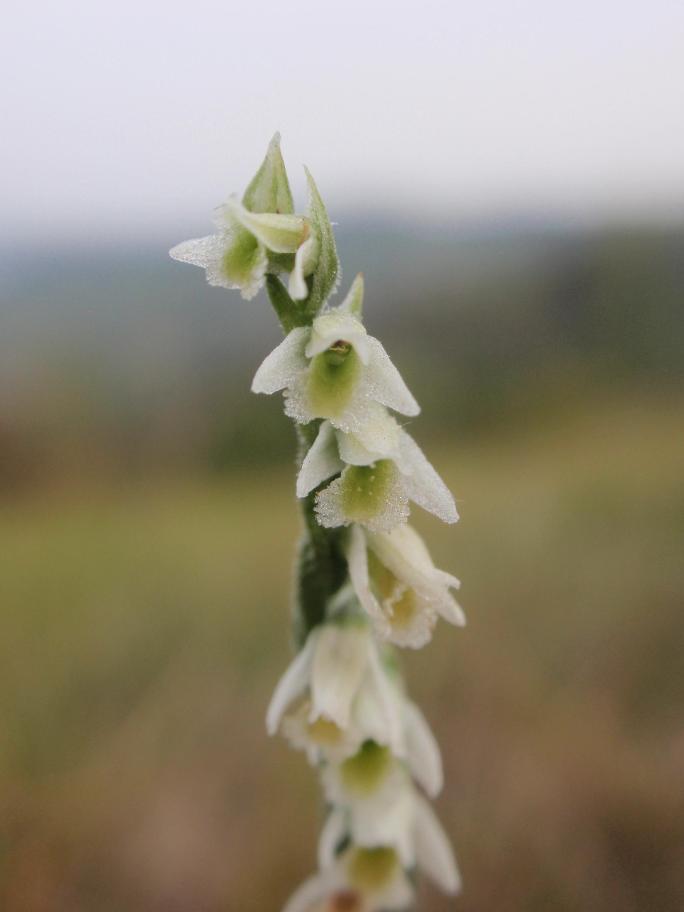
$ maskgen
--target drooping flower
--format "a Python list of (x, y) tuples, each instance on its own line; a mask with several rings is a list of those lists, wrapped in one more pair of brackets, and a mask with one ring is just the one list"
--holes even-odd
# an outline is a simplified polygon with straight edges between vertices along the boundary
[(403, 711), (401, 694), (384, 664), (369, 625), (361, 616), (333, 618), (310, 633), (305, 644), (277, 685), (267, 713), (267, 729), (272, 735), (280, 728), (295, 746), (304, 749), (313, 763), (322, 758), (341, 760), (356, 753), (365, 740), (371, 738), (381, 744), (390, 746), (398, 756), (404, 753)]
[(388, 532), (371, 532), (354, 523), (348, 534), (346, 552), (351, 580), (358, 598), (371, 619), (376, 631), (381, 638), (401, 647), (419, 648), (430, 640), (438, 616), (457, 626), (465, 625), (465, 616), (449, 590), (460, 588), (460, 582), (456, 577), (436, 568), (422, 539), (409, 525), (400, 525)]
[(291, 269), (290, 292), (294, 299), (305, 298), (308, 292), (304, 277), (314, 271), (318, 249), (317, 239), (308, 219), (295, 215), (291, 194), (277, 133), (270, 144), (264, 162), (247, 189), (241, 203), (234, 197), (217, 210), (215, 222), (219, 230), (215, 234), (177, 244), (170, 252), (171, 258), (205, 268), (208, 284), (240, 290), (244, 299), (253, 298), (262, 286), (272, 259), (273, 271), (280, 271), (279, 256), (288, 258), (285, 265)]
[(409, 774), (432, 799), (440, 792), (443, 782), (442, 762), (438, 745), (430, 728), (422, 713), (414, 703), (403, 697), (401, 710), (403, 731), (401, 756), (394, 753), (389, 744), (380, 744), (368, 737), (353, 755), (327, 763), (321, 771), (327, 798), (331, 804), (354, 806), (360, 802), (381, 806), (386, 805), (403, 787)]
[(283, 908), (283, 912), (398, 912), (409, 907), (414, 900), (414, 889), (396, 851), (390, 847), (365, 848), (350, 846), (338, 856), (327, 860), (317, 874), (305, 881), (295, 892)]
[(364, 279), (359, 275), (354, 281), (346, 298), (338, 308), (325, 310), (313, 320), (312, 326), (294, 328), (276, 349), (268, 355), (256, 373), (252, 385), (252, 392), (269, 394), (285, 390), (285, 412), (299, 423), (306, 423), (317, 418), (328, 419), (334, 427), (350, 432), (358, 431), (367, 425), (378, 403), (406, 415), (418, 415), (419, 407), (379, 341), (368, 334), (360, 319)]
[(446, 522), (453, 523), (459, 518), (453, 497), (444, 483), (415, 442), (382, 407), (374, 406), (372, 417), (362, 431), (352, 434), (337, 430), (327, 421), (322, 423), (318, 434), (303, 462), (297, 481), (297, 496), (304, 497), (332, 475), (342, 473), (316, 495), (316, 513), (320, 524), (328, 528), (358, 523), (373, 531), (388, 531), (406, 520), (409, 514), (409, 502), (413, 501)]
[(460, 878), (455, 858), (448, 838), (430, 805), (414, 786), (407, 774), (402, 780), (398, 775), (393, 789), (380, 790), (374, 800), (349, 803), (335, 806), (328, 816), (320, 838), (319, 862), (323, 868), (334, 860), (333, 849), (349, 839), (352, 844), (361, 848), (391, 847), (397, 854), (403, 867), (410, 870), (417, 865), (446, 893), (457, 892), (460, 886)]
[[(391, 842), (360, 846), (349, 832), (349, 821), (343, 809), (334, 810), (329, 816), (322, 832), (319, 845), (319, 873), (305, 882), (288, 901), (283, 912), (335, 912), (348, 909), (358, 912), (391, 912), (408, 908), (414, 900), (414, 890), (407, 871), (417, 866), (443, 891), (450, 894), (459, 892), (461, 885), (460, 875), (448, 838), (426, 800), (407, 787), (397, 814), (395, 805), (392, 809), (392, 820), (379, 820), (379, 832), (386, 830), (391, 836)], [(399, 828), (402, 837), (396, 837)]]

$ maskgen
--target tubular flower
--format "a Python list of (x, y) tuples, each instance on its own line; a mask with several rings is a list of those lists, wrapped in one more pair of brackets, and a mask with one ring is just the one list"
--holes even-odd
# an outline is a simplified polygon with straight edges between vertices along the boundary
[(419, 407), (379, 341), (368, 334), (360, 319), (364, 279), (359, 275), (354, 281), (346, 298), (338, 308), (325, 310), (314, 319), (311, 326), (294, 328), (260, 366), (252, 383), (252, 392), (269, 394), (285, 390), (285, 413), (299, 423), (307, 423), (317, 418), (328, 419), (334, 427), (349, 432), (361, 430), (375, 414), (374, 405), (378, 403), (408, 416), (418, 415)]
[(393, 849), (403, 867), (410, 870), (418, 866), (446, 893), (458, 892), (461, 881), (456, 861), (447, 836), (429, 804), (406, 777), (386, 803), (362, 802), (336, 807), (329, 815), (321, 835), (319, 850), (319, 864), (325, 868), (329, 865), (334, 847), (349, 839), (353, 845), (367, 849), (382, 847)]
[[(439, 822), (425, 799), (406, 790), (398, 812), (394, 808), (391, 819), (385, 819), (383, 828), (392, 834), (392, 844), (358, 845), (353, 835), (349, 846), (338, 852), (338, 846), (346, 844), (349, 833), (344, 813), (337, 810), (330, 815), (322, 832), (319, 847), (319, 873), (305, 882), (290, 899), (282, 912), (324, 912), (347, 908), (361, 912), (391, 912), (405, 909), (413, 903), (415, 893), (406, 869), (416, 867), (423, 872), (444, 892), (454, 894), (460, 890), (461, 882), (460, 874), (448, 840)], [(342, 897), (349, 902), (349, 906), (341, 905)]]
[(449, 590), (460, 588), (460, 582), (456, 577), (434, 567), (428, 551), (419, 535), (408, 525), (398, 526), (388, 532), (372, 532), (354, 524), (349, 531), (346, 552), (351, 581), (359, 601), (367, 612), (380, 638), (401, 647), (420, 648), (430, 640), (438, 616), (457, 626), (465, 625), (465, 616)]
[(288, 214), (258, 213), (251, 212), (235, 198), (231, 198), (226, 204), (218, 209), (215, 223), (219, 229), (217, 233), (206, 237), (186, 241), (172, 248), (170, 254), (174, 259), (204, 268), (209, 284), (232, 289), (239, 289), (243, 298), (248, 300), (254, 297), (263, 285), (269, 264), (268, 253), (281, 254), (295, 254), (304, 246), (309, 236), (308, 222), (302, 217)]
[[(395, 753), (404, 754), (402, 710), (400, 693), (383, 664), (378, 648), (369, 626), (361, 616), (335, 618), (315, 629), (276, 687), (267, 714), (267, 729), (272, 735), (281, 727), (294, 746), (304, 749), (313, 763), (322, 758), (337, 759), (353, 755), (367, 739), (372, 738), (382, 744), (390, 745)], [(294, 703), (296, 708), (287, 712)]]
[(358, 523), (373, 531), (387, 531), (406, 521), (409, 514), (409, 502), (413, 501), (446, 522), (457, 522), (458, 515), (453, 497), (444, 483), (415, 442), (383, 408), (376, 406), (371, 419), (361, 433), (353, 434), (335, 430), (330, 422), (323, 422), (316, 438), (304, 460), (297, 481), (297, 496), (303, 497), (333, 475), (341, 474), (316, 495), (316, 513), (319, 523), (327, 528)]

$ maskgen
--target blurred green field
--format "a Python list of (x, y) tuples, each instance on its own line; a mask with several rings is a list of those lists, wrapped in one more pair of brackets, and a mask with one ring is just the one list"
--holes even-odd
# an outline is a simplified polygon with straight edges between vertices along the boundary
[[(286, 630), (296, 512), (289, 453), (282, 453), (283, 471), (235, 472), (221, 479), (170, 478), (135, 484), (65, 486), (2, 501), (0, 515), (2, 639), (0, 643), (0, 908), (6, 912), (258, 912), (278, 908), (292, 887), (312, 869), (320, 809), (316, 784), (303, 759), (264, 733), (263, 716), (269, 693), (290, 656)], [(440, 564), (462, 577), (467, 630), (441, 629), (429, 651), (405, 657), (409, 679), (444, 748), (447, 786), (438, 808), (458, 850), (465, 881), (461, 912), (595, 912), (677, 912), (684, 907), (684, 737), (681, 700), (684, 684), (684, 561), (683, 402), (635, 397), (630, 401), (597, 401), (575, 416), (514, 432), (432, 442), (430, 453), (457, 496), (462, 522), (450, 529), (414, 513)], [(454, 905), (425, 887), (419, 909), (436, 912)]]

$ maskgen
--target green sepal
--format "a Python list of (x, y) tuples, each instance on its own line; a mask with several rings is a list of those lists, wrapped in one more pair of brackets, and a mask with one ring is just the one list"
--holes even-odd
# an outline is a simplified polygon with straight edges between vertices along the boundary
[(311, 230), (317, 241), (318, 257), (315, 270), (307, 280), (310, 290), (309, 295), (305, 300), (306, 308), (312, 320), (334, 290), (339, 279), (340, 267), (333, 231), (325, 206), (310, 172), (305, 168), (310, 196), (308, 217), (311, 225)]
[(354, 280), (342, 305), (342, 308), (345, 309), (360, 321), (362, 320), (363, 312), (364, 282), (363, 274), (359, 273)]
[(280, 147), (280, 134), (276, 133), (271, 140), (265, 157), (259, 169), (245, 191), (242, 202), (246, 209), (255, 213), (268, 212), (286, 214), (294, 214), (294, 205), (291, 191)]
[(293, 301), (286, 288), (278, 277), (274, 275), (266, 275), (266, 290), (271, 304), (280, 322), (283, 331), (287, 334), (294, 328), (309, 325), (310, 321), (302, 305), (307, 303)]

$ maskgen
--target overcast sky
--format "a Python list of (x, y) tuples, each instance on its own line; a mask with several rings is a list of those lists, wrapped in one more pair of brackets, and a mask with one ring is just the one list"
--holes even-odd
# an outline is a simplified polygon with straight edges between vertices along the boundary
[(453, 217), (536, 209), (592, 217), (615, 214), (675, 216), (684, 210), (684, 4), (679, 0), (572, 0), (380, 1), (364, 0), (263, 2), (195, 0), (60, 0), (29, 3), (5, 0), (0, 41), (1, 166), (3, 179), (2, 234), (7, 237), (137, 234), (171, 224), (206, 225), (213, 207), (244, 184), (259, 163), (270, 135), (279, 128), (295, 190), (302, 191), (299, 164), (309, 164), (332, 211), (358, 203)]

